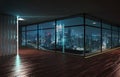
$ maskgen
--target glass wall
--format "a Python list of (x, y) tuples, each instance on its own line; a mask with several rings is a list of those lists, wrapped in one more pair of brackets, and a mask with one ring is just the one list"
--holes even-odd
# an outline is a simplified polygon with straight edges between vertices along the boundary
[(111, 25), (103, 23), (102, 24), (102, 49), (103, 51), (107, 49), (110, 49), (111, 47), (111, 37), (112, 39), (111, 34)]
[(95, 52), (100, 52), (101, 48), (101, 33), (100, 35), (101, 31), (100, 28), (90, 27), (86, 26), (86, 34), (85, 39), (86, 37), (85, 41), (86, 47), (85, 45), (86, 49), (86, 54), (97, 53)]
[(25, 36), (25, 32), (22, 32), (22, 46), (25, 46), (26, 44)]
[(97, 52), (101, 52), (101, 25), (100, 20), (96, 20), (98, 19), (92, 17), (86, 16), (85, 21), (85, 51), (86, 55), (92, 54)]
[(51, 50), (55, 49), (55, 33), (54, 29), (49, 29), (45, 30), (39, 30), (39, 49), (53, 49)]
[(58, 50), (64, 53), (64, 52), (73, 53), (79, 54), (83, 55), (84, 51), (84, 31), (83, 22), (83, 18), (81, 17), (75, 17), (73, 18), (68, 18), (70, 19), (66, 18), (68, 19), (59, 20), (57, 21), (56, 32), (56, 37), (57, 35), (56, 40), (56, 50)]
[(26, 44), (26, 40), (25, 31), (25, 27), (20, 28), (22, 29), (21, 32), (22, 30), (21, 35), (22, 39), (21, 40), (22, 44), (21, 42), (21, 46), (25, 46)]
[(105, 50), (111, 48), (111, 30), (103, 29), (102, 30), (102, 50)]
[(117, 47), (118, 45), (118, 27), (112, 26), (112, 47)]
[(39, 49), (50, 50), (55, 50), (55, 22), (51, 21), (53, 22), (48, 22), (40, 24), (39, 25), (39, 34), (38, 32), (39, 36), (39, 41), (38, 39), (39, 45)]
[(27, 47), (39, 49), (44, 50), (49, 50), (58, 51), (62, 53), (72, 53), (87, 56), (85, 55), (95, 54), (93, 53), (103, 52), (108, 49), (119, 46), (120, 44), (120, 27), (118, 32), (118, 27), (114, 26), (96, 18), (92, 16), (93, 17), (86, 15), (88, 16), (80, 15), (78, 16), (65, 18), (63, 19), (55, 19), (57, 20), (42, 23), (31, 25), (26, 26), (21, 28), (22, 34), (21, 42), (22, 40), (21, 46), (25, 46)]
[(120, 27), (118, 28), (119, 30), (119, 47), (120, 45)]
[(27, 31), (26, 34), (27, 38), (26, 43), (27, 41), (27, 45), (28, 47), (37, 48), (37, 31)]
[(30, 48), (37, 48), (37, 25), (29, 25), (31, 26), (27, 26), (26, 29), (26, 46)]

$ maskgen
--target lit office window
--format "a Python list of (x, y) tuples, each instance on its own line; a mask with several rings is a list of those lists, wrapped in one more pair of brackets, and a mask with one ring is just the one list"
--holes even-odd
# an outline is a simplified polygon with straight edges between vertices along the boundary
[(101, 48), (101, 40), (100, 29), (98, 28), (90, 27), (86, 26), (86, 33), (85, 37), (86, 35), (85, 39), (86, 37), (85, 42), (86, 47), (85, 45), (86, 48), (86, 52), (85, 50), (86, 54), (98, 52), (100, 52)]

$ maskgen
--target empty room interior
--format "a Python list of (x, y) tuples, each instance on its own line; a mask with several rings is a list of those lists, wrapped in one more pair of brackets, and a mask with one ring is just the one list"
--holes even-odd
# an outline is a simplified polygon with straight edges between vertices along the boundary
[(0, 77), (120, 77), (120, 7), (120, 1), (100, 0), (47, 0), (49, 1), (41, 0), (1, 0), (0, 3)]

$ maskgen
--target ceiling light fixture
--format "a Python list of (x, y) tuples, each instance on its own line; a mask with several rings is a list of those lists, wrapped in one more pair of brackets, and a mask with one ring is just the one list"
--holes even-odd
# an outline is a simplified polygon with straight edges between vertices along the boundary
[(18, 18), (19, 21), (24, 21), (24, 19), (22, 18)]

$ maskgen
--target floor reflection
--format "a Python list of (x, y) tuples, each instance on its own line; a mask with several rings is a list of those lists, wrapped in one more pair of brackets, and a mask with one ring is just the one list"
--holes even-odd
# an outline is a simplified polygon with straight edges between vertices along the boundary
[(26, 66), (25, 63), (24, 63), (19, 55), (16, 55), (13, 69), (14, 72), (13, 73), (11, 76), (12, 77), (29, 77), (27, 75), (29, 70), (26, 70)]

